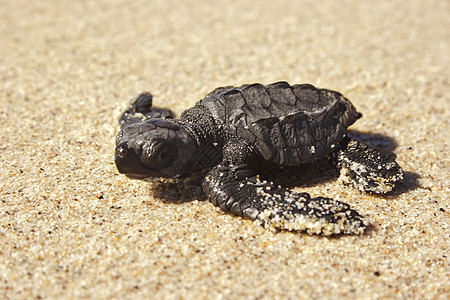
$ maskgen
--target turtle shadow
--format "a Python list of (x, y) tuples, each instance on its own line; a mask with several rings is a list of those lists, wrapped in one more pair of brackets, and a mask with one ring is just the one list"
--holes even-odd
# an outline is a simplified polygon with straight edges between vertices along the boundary
[[(393, 152), (398, 146), (398, 144), (394, 138), (382, 134), (376, 133), (364, 132), (355, 130), (351, 130), (348, 132), (348, 136), (354, 139), (362, 142), (369, 146), (369, 147), (377, 149), (381, 151), (386, 151)], [(382, 198), (392, 198), (399, 195), (416, 189), (420, 186), (419, 181), (420, 175), (416, 173), (409, 171), (402, 170), (404, 171), (404, 178), (402, 182), (390, 192), (383, 195), (373, 194), (374, 196)]]
[(168, 181), (164, 180), (156, 182), (153, 182), (151, 189), (152, 196), (157, 199), (165, 203), (170, 203), (179, 204), (189, 202), (196, 200), (203, 201), (207, 200), (206, 196), (202, 189), (202, 182), (207, 172), (199, 172), (185, 179), (176, 180), (172, 180)]
[[(272, 165), (266, 166), (261, 174), (263, 178), (287, 188), (302, 187), (307, 187), (336, 179), (339, 174), (327, 161), (323, 160), (294, 167), (281, 167), (277, 165)], [(179, 204), (189, 202), (196, 200), (203, 201), (208, 200), (202, 189), (202, 182), (208, 171), (204, 171), (195, 174), (185, 179), (175, 180), (163, 180), (151, 182), (150, 192), (154, 198), (165, 203), (170, 203)]]
[[(265, 179), (272, 181), (276, 184), (289, 189), (296, 188), (305, 188), (326, 183), (337, 180), (340, 174), (327, 160), (323, 159), (310, 163), (303, 164), (299, 166), (290, 166), (282, 167), (271, 164), (265, 165), (261, 176)], [(185, 179), (153, 182), (151, 189), (153, 197), (166, 203), (181, 203), (190, 202), (196, 200), (203, 201), (208, 200), (202, 189), (202, 183), (207, 171), (201, 171)], [(351, 130), (348, 135), (354, 139), (362, 142), (373, 148), (383, 151), (393, 151), (398, 145), (395, 139), (379, 133), (371, 133)], [(394, 198), (399, 195), (415, 189), (419, 187), (418, 179), (421, 177), (417, 174), (412, 172), (404, 171), (404, 180), (393, 191), (383, 195), (373, 194), (373, 196), (383, 198)]]
[[(327, 160), (323, 159), (317, 161), (296, 166), (280, 167), (276, 165), (266, 167), (267, 171), (263, 172), (264, 179), (272, 180), (275, 183), (288, 188), (309, 187), (337, 180), (340, 174)], [(399, 144), (392, 138), (382, 134), (350, 130), (347, 136), (364, 143), (370, 147), (383, 151), (387, 151), (392, 152)]]
[(398, 144), (395, 139), (386, 135), (378, 133), (365, 132), (354, 130), (349, 130), (347, 135), (351, 138), (364, 143), (370, 147), (383, 151), (394, 151)]
[(262, 177), (267, 180), (272, 181), (276, 184), (288, 189), (297, 188), (304, 188), (322, 184), (336, 180), (340, 173), (328, 162), (325, 160), (319, 160), (311, 163), (306, 163), (299, 166), (284, 166), (286, 167), (273, 166), (267, 167), (261, 174)]
[[(262, 175), (264, 178), (272, 181), (276, 184), (290, 189), (297, 188), (306, 188), (338, 180), (340, 174), (330, 163), (325, 160), (321, 160), (319, 161), (295, 167), (286, 167), (264, 172)], [(367, 193), (375, 197), (386, 199), (393, 199), (402, 194), (417, 189), (420, 185), (418, 181), (420, 175), (414, 172), (404, 171), (404, 178), (402, 182), (395, 187), (392, 191), (385, 194)], [(342, 188), (354, 189), (354, 187), (341, 184)]]
[[(339, 178), (339, 173), (327, 160), (323, 159), (311, 163), (303, 164), (299, 166), (294, 166), (284, 167), (274, 166), (263, 173), (264, 178), (272, 180), (275, 183), (287, 188), (304, 188), (335, 181)], [(382, 152), (392, 152), (399, 146), (394, 138), (382, 134), (350, 130), (348, 136)], [(374, 196), (381, 198), (393, 198), (404, 193), (417, 189), (420, 185), (418, 180), (420, 175), (413, 172), (403, 170), (404, 172), (404, 178), (402, 182), (390, 192), (383, 194), (379, 194), (369, 193)]]

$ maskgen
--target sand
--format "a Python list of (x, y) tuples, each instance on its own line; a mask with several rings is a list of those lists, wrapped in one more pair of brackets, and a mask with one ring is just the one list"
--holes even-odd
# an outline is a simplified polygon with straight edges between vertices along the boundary
[[(0, 149), (0, 299), (112, 299), (386, 299), (446, 299), (450, 298), (449, 233), (450, 40), (450, 2), (437, 0), (387, 1), (217, 1), (88, 1), (17, 0), (0, 2)], [(113, 160), (114, 140), (118, 118), (122, 109), (142, 91), (152, 92), (156, 105), (172, 108), (178, 115), (217, 86), (260, 82), (266, 84), (280, 80), (339, 90), (347, 96), (364, 116), (352, 128), (352, 135), (380, 149), (394, 151), (406, 174), (404, 183), (392, 194), (385, 196), (366, 194), (344, 186), (335, 180), (337, 173), (320, 164), (302, 170), (277, 172), (272, 179), (289, 183), (295, 190), (330, 197), (348, 203), (371, 220), (371, 229), (361, 236), (322, 237), (290, 232), (271, 232), (247, 220), (221, 212), (205, 199), (196, 181), (182, 185), (154, 184), (129, 179), (116, 171)]]

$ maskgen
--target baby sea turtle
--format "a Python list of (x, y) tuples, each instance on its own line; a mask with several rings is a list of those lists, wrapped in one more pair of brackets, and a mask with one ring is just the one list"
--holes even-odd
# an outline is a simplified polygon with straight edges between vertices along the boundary
[(403, 179), (403, 171), (396, 162), (394, 154), (379, 151), (347, 137), (347, 127), (353, 124), (361, 116), (348, 99), (338, 92), (325, 89), (320, 89), (308, 84), (290, 85), (284, 81), (267, 85), (256, 84), (217, 88), (176, 119), (170, 110), (152, 107), (152, 97), (149, 93), (141, 94), (120, 119), (121, 130), (116, 138), (115, 162), (118, 170), (131, 178), (183, 178), (202, 170), (209, 170), (203, 181), (203, 189), (208, 199), (222, 210), (246, 217), (268, 228), (303, 231), (313, 234), (361, 234), (368, 224), (367, 220), (347, 204), (329, 198), (319, 197), (312, 198), (309, 194), (295, 192), (259, 178), (259, 172), (270, 165), (297, 166), (320, 159), (326, 159), (338, 169), (344, 182), (352, 185), (361, 190), (376, 193), (387, 193)]

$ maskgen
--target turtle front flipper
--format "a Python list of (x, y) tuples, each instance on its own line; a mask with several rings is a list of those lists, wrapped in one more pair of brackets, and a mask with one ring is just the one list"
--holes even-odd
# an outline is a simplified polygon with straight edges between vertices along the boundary
[(329, 159), (336, 167), (340, 173), (340, 179), (343, 183), (352, 185), (360, 190), (379, 194), (383, 194), (392, 191), (395, 185), (399, 183), (403, 180), (403, 171), (395, 160), (395, 154), (390, 152), (382, 152), (376, 149), (369, 147), (361, 142), (346, 138), (341, 143), (339, 150), (330, 155)]
[[(224, 152), (224, 158), (223, 162), (211, 170), (205, 178), (203, 186), (205, 193), (211, 202), (225, 211), (246, 217), (267, 228), (295, 231), (305, 231), (310, 234), (330, 235), (335, 234), (358, 234), (363, 233), (368, 221), (347, 204), (328, 198), (318, 197), (312, 198), (306, 193), (297, 193), (260, 179), (250, 164), (251, 160), (243, 160), (241, 155), (251, 153), (251, 148), (247, 148), (242, 144), (237, 147), (228, 143)], [(238, 164), (233, 163), (233, 158), (237, 158)]]
[(141, 93), (136, 99), (130, 106), (127, 110), (125, 110), (119, 120), (119, 123), (122, 128), (134, 123), (143, 122), (149, 119), (169, 119), (173, 118), (173, 113), (168, 109), (164, 109), (152, 107), (152, 95), (149, 93)]

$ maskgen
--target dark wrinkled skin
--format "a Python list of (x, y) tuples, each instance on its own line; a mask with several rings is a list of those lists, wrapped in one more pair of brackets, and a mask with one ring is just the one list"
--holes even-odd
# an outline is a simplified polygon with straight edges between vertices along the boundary
[(367, 220), (344, 203), (328, 198), (319, 197), (311, 198), (307, 193), (296, 193), (259, 178), (258, 174), (267, 163), (283, 166), (297, 166), (320, 159), (326, 159), (340, 171), (343, 181), (365, 191), (379, 193), (389, 192), (403, 177), (403, 172), (395, 161), (395, 155), (391, 153), (382, 153), (363, 144), (346, 137), (348, 127), (361, 117), (349, 100), (337, 92), (324, 89), (318, 89), (310, 85), (289, 85), (283, 81), (265, 86), (258, 84), (216, 89), (176, 119), (169, 110), (152, 107), (152, 95), (143, 93), (120, 118), (121, 130), (117, 136), (115, 160), (118, 171), (132, 178), (183, 178), (201, 170), (210, 170), (203, 181), (203, 189), (211, 202), (225, 211), (249, 218), (269, 228), (305, 231), (309, 233), (329, 235), (343, 233), (362, 233), (368, 224)]

